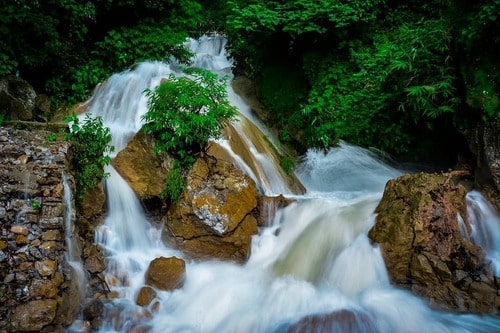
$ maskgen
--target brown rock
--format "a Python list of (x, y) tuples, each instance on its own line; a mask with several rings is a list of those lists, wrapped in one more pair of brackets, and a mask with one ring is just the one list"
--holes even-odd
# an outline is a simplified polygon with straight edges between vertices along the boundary
[(273, 221), (277, 211), (282, 208), (287, 207), (292, 201), (291, 199), (287, 199), (282, 195), (274, 197), (263, 196), (259, 197), (258, 206), (258, 213), (259, 211), (258, 220), (258, 226), (270, 226)]
[[(429, 300), (430, 304), (436, 307), (471, 312), (495, 312), (499, 310), (493, 302), (498, 290), (493, 281), (492, 270), (483, 250), (463, 238), (460, 233), (457, 220), (458, 213), (466, 220), (467, 216), (465, 199), (466, 189), (460, 185), (455, 173), (447, 174), (427, 174), (405, 175), (387, 183), (383, 197), (376, 209), (377, 216), (376, 223), (370, 231), (369, 236), (373, 241), (379, 243), (391, 280), (396, 284), (407, 288)], [(480, 286), (470, 283), (482, 275), (487, 277)]]
[(232, 86), (235, 92), (242, 97), (242, 98), (258, 116), (261, 120), (266, 121), (268, 118), (268, 113), (266, 112), (264, 107), (261, 103), (258, 98), (256, 87), (254, 83), (248, 78), (243, 76), (237, 76), (232, 81)]
[(49, 299), (54, 298), (57, 294), (57, 284), (55, 283), (51, 280), (44, 280), (36, 279), (38, 280), (33, 280), (30, 287), (30, 293), (32, 297), (37, 298), (42, 298)]
[(61, 240), (61, 232), (58, 230), (51, 230), (44, 232), (42, 235), (42, 240), (47, 241), (57, 241)]
[(57, 307), (57, 300), (35, 300), (18, 306), (13, 310), (11, 321), (12, 326), (15, 330), (23, 332), (38, 331), (53, 322), (55, 318)]
[(96, 331), (102, 324), (104, 312), (104, 304), (99, 300), (95, 299), (86, 304), (83, 310), (83, 319), (89, 322), (91, 326)]
[(89, 191), (85, 196), (81, 203), (81, 208), (80, 212), (84, 218), (90, 218), (101, 213), (105, 203), (106, 197), (103, 187), (100, 182), (97, 187), (93, 189), (89, 190)]
[(153, 260), (147, 270), (145, 279), (147, 284), (155, 288), (162, 290), (174, 290), (182, 287), (184, 282), (186, 272), (184, 260), (174, 257), (169, 258), (161, 257)]
[(167, 153), (153, 154), (154, 141), (150, 135), (140, 132), (134, 136), (125, 149), (121, 150), (114, 159), (113, 164), (118, 173), (124, 178), (134, 191), (140, 198), (145, 198), (151, 196), (160, 196), (165, 188), (165, 182), (173, 164), (173, 159)]
[(364, 333), (375, 333), (379, 332), (372, 320), (367, 314), (359, 313), (349, 310), (342, 310), (328, 314), (323, 314), (306, 316), (288, 327), (286, 331), (288, 333), (328, 332), (337, 333), (349, 332)]
[(29, 231), (27, 227), (18, 225), (13, 225), (11, 228), (11, 232), (16, 233), (14, 234), (28, 235)]
[(86, 269), (87, 270), (91, 273), (98, 273), (103, 271), (106, 269), (106, 265), (104, 260), (100, 254), (95, 254), (97, 255), (92, 255), (86, 258), (86, 259), (84, 264)]
[(39, 248), (50, 252), (55, 250), (57, 247), (57, 242), (53, 241), (45, 241), (47, 242), (43, 242), (39, 247)]
[(16, 238), (16, 244), (20, 245), (24, 245), (29, 243), (29, 241), (27, 237), (28, 236), (22, 235), (17, 235)]
[(51, 104), (49, 96), (48, 96), (44, 94), (38, 94), (35, 99), (35, 116), (37, 120), (41, 121), (45, 121), (47, 120), (47, 116), (50, 115), (51, 111)]
[(56, 262), (53, 261), (48, 259), (44, 259), (46, 260), (35, 262), (35, 267), (38, 272), (41, 276), (46, 276), (44, 277), (52, 276), (56, 270), (57, 267)]
[(32, 112), (35, 106), (36, 93), (31, 85), (22, 78), (14, 76), (8, 76), (6, 77), (0, 78), (0, 109), (7, 119), (18, 120), (30, 120), (32, 117)]
[(188, 256), (198, 259), (218, 259), (245, 262), (249, 256), (252, 235), (257, 232), (257, 222), (253, 214), (257, 204), (258, 192), (254, 182), (241, 171), (228, 162), (207, 157), (206, 159), (200, 158), (194, 164), (187, 178), (186, 187), (178, 203), (172, 206), (165, 221), (166, 227), (165, 234), (167, 241), (184, 251)]
[(32, 267), (33, 267), (33, 263), (31, 262), (22, 262), (19, 266), (19, 270), (22, 271), (24, 271)]
[(140, 306), (146, 306), (150, 304), (152, 300), (156, 297), (156, 291), (152, 288), (148, 286), (143, 286), (140, 290), (139, 292), (136, 300), (136, 304)]
[(64, 194), (64, 188), (63, 184), (57, 184), (54, 188), (52, 192), (52, 196), (58, 198), (62, 198)]

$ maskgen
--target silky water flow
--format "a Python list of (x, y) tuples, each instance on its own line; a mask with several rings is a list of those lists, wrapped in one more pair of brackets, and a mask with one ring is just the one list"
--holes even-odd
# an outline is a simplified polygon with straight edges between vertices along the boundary
[[(445, 313), (431, 310), (424, 301), (408, 292), (392, 287), (378, 246), (370, 244), (367, 233), (374, 222), (374, 210), (382, 195), (385, 183), (403, 172), (387, 165), (366, 150), (343, 142), (326, 153), (312, 150), (302, 157), (295, 171), (306, 190), (305, 194), (295, 194), (283, 180), (277, 160), (265, 151), (259, 150), (264, 136), (271, 137), (263, 125), (253, 118), (248, 107), (228, 85), (230, 100), (241, 111), (240, 120), (232, 125), (237, 133), (242, 136), (253, 156), (253, 167), (232, 150), (229, 138), (218, 140), (234, 158), (236, 164), (251, 176), (265, 195), (284, 194), (295, 202), (278, 211), (272, 223), (253, 238), (251, 256), (245, 265), (215, 261), (197, 262), (186, 260), (186, 279), (183, 288), (171, 292), (157, 291), (157, 308), (153, 310), (134, 305), (137, 293), (144, 284), (144, 276), (150, 262), (157, 257), (184, 256), (180, 252), (163, 244), (160, 237), (161, 232), (148, 222), (140, 203), (129, 186), (111, 166), (106, 170), (111, 175), (106, 181), (108, 214), (103, 225), (96, 230), (96, 242), (107, 250), (108, 264), (105, 275), (111, 290), (121, 295), (107, 306), (107, 315), (99, 332), (233, 332), (287, 332), (295, 322), (308, 316), (323, 316), (327, 318), (348, 318), (349, 325), (317, 328), (317, 332), (500, 332), (500, 320), (495, 317)], [(112, 76), (98, 88), (89, 102), (88, 114), (103, 117), (104, 125), (110, 128), (117, 153), (141, 127), (141, 117), (148, 109), (143, 90), (157, 86), (170, 73), (180, 74), (175, 63), (148, 62), (139, 64), (133, 69)], [(194, 65), (214, 71), (222, 75), (230, 74), (231, 64), (225, 53), (223, 36), (205, 36), (198, 40), (190, 40), (189, 45), (195, 53)], [(488, 224), (490, 243), (498, 244), (500, 227), (498, 219)], [(484, 205), (478, 204), (473, 209), (479, 225)], [(498, 252), (495, 244), (489, 254), (494, 259), (498, 259)], [(478, 194), (470, 194), (469, 201), (478, 202)], [(480, 239), (478, 230), (470, 238)]]

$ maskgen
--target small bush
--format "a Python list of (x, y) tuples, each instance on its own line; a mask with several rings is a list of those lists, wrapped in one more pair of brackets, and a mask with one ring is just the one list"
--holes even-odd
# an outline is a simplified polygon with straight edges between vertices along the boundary
[(74, 114), (64, 119), (66, 122), (71, 123), (71, 133), (67, 134), (66, 139), (70, 142), (73, 153), (73, 164), (76, 172), (77, 184), (76, 196), (78, 201), (81, 202), (85, 196), (88, 190), (95, 188), (101, 180), (107, 177), (103, 168), (110, 163), (111, 159), (108, 154), (114, 151), (114, 147), (109, 145), (111, 141), (111, 136), (109, 128), (103, 126), (101, 117), (92, 118), (88, 113), (83, 122)]
[(167, 81), (153, 90), (146, 90), (149, 104), (149, 109), (143, 118), (144, 122), (143, 129), (146, 133), (152, 134), (156, 139), (154, 149), (156, 153), (164, 151), (171, 153), (178, 158), (183, 166), (190, 166), (194, 161), (193, 155), (203, 150), (210, 139), (218, 137), (222, 128), (231, 120), (235, 118), (237, 113), (236, 108), (230, 105), (227, 98), (226, 81), (218, 78), (216, 74), (200, 69), (192, 69), (187, 72), (191, 77), (177, 77), (171, 74)]

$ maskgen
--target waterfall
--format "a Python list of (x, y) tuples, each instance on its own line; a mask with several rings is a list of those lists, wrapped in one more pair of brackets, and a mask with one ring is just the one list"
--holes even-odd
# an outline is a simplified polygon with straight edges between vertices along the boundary
[(70, 266), (73, 273), (72, 280), (76, 280), (76, 284), (78, 287), (80, 302), (85, 298), (86, 287), (88, 279), (81, 258), (81, 254), (80, 243), (78, 239), (78, 234), (75, 230), (74, 222), (76, 221), (74, 201), (72, 194), (72, 191), (68, 182), (68, 178), (67, 174), (63, 173), (63, 190), (64, 188), (63, 202), (65, 206), (64, 216), (65, 228), (66, 256), (66, 261)]
[(470, 235), (472, 242), (481, 247), (486, 251), (488, 257), (492, 262), (496, 276), (500, 276), (500, 215), (488, 201), (478, 191), (470, 191), (466, 197), (468, 218), (472, 231)]
[[(287, 332), (296, 321), (302, 318), (320, 316), (344, 318), (347, 322), (337, 332), (500, 332), (500, 321), (494, 317), (449, 314), (431, 310), (424, 301), (408, 292), (392, 287), (379, 248), (370, 243), (367, 234), (375, 219), (373, 212), (382, 195), (385, 183), (403, 172), (386, 164), (368, 151), (344, 142), (326, 152), (311, 150), (299, 160), (295, 175), (307, 189), (304, 194), (294, 190), (279, 171), (276, 155), (280, 153), (279, 147), (267, 149), (274, 140), (262, 124), (252, 117), (249, 107), (228, 87), (231, 101), (241, 112), (240, 118), (219, 141), (237, 165), (255, 179), (264, 194), (282, 194), (293, 199), (293, 203), (277, 212), (274, 222), (260, 231), (252, 240), (252, 255), (245, 265), (214, 261), (186, 261), (186, 280), (183, 287), (174, 291), (157, 291), (156, 306), (145, 309), (135, 305), (135, 297), (143, 284), (146, 268), (155, 257), (184, 256), (179, 252), (164, 245), (160, 238), (161, 232), (149, 223), (134, 193), (111, 166), (107, 171), (111, 175), (106, 181), (108, 214), (103, 225), (96, 230), (96, 241), (109, 252), (105, 275), (110, 288), (118, 294), (100, 331), (105, 332), (227, 332)], [(99, 87), (90, 101), (88, 112), (103, 117), (104, 125), (110, 127), (117, 153), (140, 127), (140, 120), (147, 108), (143, 91), (156, 85), (171, 72), (177, 73), (177, 64), (143, 63), (130, 70), (116, 74)], [(198, 40), (190, 40), (189, 45), (197, 53), (194, 63), (223, 75), (230, 74), (231, 64), (225, 54), (223, 37), (205, 37)]]

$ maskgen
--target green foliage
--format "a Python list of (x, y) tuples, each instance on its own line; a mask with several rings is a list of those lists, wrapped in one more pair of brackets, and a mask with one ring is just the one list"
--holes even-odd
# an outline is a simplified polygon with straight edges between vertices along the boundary
[(229, 39), (229, 48), (238, 65), (246, 66), (246, 74), (250, 76), (257, 76), (262, 69), (261, 65), (266, 62), (266, 58), (276, 61), (273, 57), (265, 55), (271, 53), (275, 55), (276, 49), (281, 49), (281, 57), (289, 55), (304, 48), (314, 49), (332, 45), (332, 42), (353, 37), (347, 35), (355, 26), (374, 21), (381, 12), (385, 1), (381, 0), (364, 0), (340, 2), (336, 0), (309, 1), (305, 0), (275, 1), (235, 1), (232, 6), (232, 11), (226, 22), (226, 32)]
[(273, 64), (265, 67), (262, 72), (260, 88), (260, 93), (261, 99), (269, 114), (269, 118), (270, 122), (283, 128), (280, 138), (285, 142), (290, 143), (291, 139), (290, 132), (294, 132), (298, 127), (300, 128), (301, 120), (298, 125), (290, 121), (290, 116), (297, 110), (298, 106), (307, 95), (307, 87), (305, 84), (305, 80), (298, 69), (293, 66), (282, 64)]
[(333, 55), (322, 61), (313, 57), (304, 59), (304, 65), (313, 67), (314, 74), (310, 75), (312, 86), (307, 102), (303, 107), (300, 117), (305, 123), (305, 139), (308, 145), (323, 147), (332, 145), (337, 138), (365, 146), (373, 146), (400, 155), (409, 152), (409, 147), (417, 143), (415, 129), (431, 129), (435, 119), (455, 111), (459, 103), (454, 84), (456, 79), (449, 49), (450, 37), (442, 20), (426, 20), (417, 22), (411, 25), (404, 23), (390, 31), (381, 31), (373, 35), (373, 44), (351, 42), (346, 56)]
[(479, 118), (486, 122), (500, 122), (500, 106), (499, 102), (500, 84), (500, 60), (498, 56), (500, 48), (500, 29), (498, 29), (500, 22), (500, 0), (483, 0), (476, 2), (456, 2), (454, 6), (457, 41), (457, 56), (461, 61), (460, 72), (464, 79), (465, 99), (469, 112), (463, 116), (475, 121)]
[(291, 175), (293, 173), (295, 166), (295, 160), (293, 157), (287, 156), (283, 156), (280, 161), (280, 165), (287, 175)]
[(237, 109), (230, 105), (227, 98), (226, 81), (218, 79), (217, 75), (208, 71), (199, 69), (188, 70), (189, 77), (177, 77), (171, 74), (168, 80), (153, 90), (146, 90), (150, 110), (143, 116), (144, 124), (142, 129), (156, 138), (155, 147), (155, 152), (167, 151), (177, 156), (183, 165), (190, 165), (193, 161), (193, 154), (203, 150), (209, 139), (217, 137), (227, 122), (235, 118)]
[(33, 210), (38, 211), (40, 210), (40, 202), (38, 200), (32, 199), (30, 201), (30, 205)]
[(53, 133), (49, 133), (46, 137), (45, 140), (48, 142), (55, 142), (57, 139), (57, 134)]
[(76, 172), (77, 184), (76, 197), (81, 203), (88, 191), (96, 187), (100, 181), (108, 176), (104, 171), (104, 167), (109, 164), (111, 160), (109, 154), (114, 151), (114, 147), (109, 145), (111, 141), (111, 136), (109, 128), (103, 126), (102, 118), (98, 117), (94, 118), (88, 113), (82, 123), (75, 113), (64, 120), (70, 124), (71, 131), (65, 138), (70, 142), (73, 154), (73, 165)]
[(0, 115), (0, 126), (4, 126), (3, 125), (5, 121), (5, 116), (1, 114)]
[(173, 203), (178, 202), (183, 191), (185, 186), (185, 181), (183, 176), (181, 164), (176, 160), (171, 171), (166, 180), (166, 187), (164, 192), (162, 195), (163, 198), (168, 197)]
[(80, 43), (86, 38), (88, 31), (87, 23), (95, 14), (95, 9), (91, 1), (77, 2), (70, 0), (55, 1), (51, 0), (42, 2), (33, 0), (24, 1), (6, 0), (2, 2), (2, 13), (0, 17), (0, 74), (14, 73), (16, 69), (20, 70), (21, 74), (28, 73), (47, 66), (51, 66), (50, 71), (57, 70), (57, 66), (63, 66), (67, 63), (78, 59), (75, 54)]
[[(68, 99), (69, 104), (87, 99), (97, 84), (103, 81), (113, 73), (131, 66), (140, 61), (163, 61), (174, 57), (181, 63), (188, 63), (191, 53), (183, 44), (188, 35), (184, 32), (174, 32), (168, 25), (159, 25), (147, 20), (133, 27), (109, 31), (102, 41), (96, 42), (95, 48), (91, 53), (92, 59), (76, 67), (72, 68), (61, 76), (49, 80), (47, 86), (53, 96), (58, 100)], [(65, 81), (72, 82), (70, 86), (64, 84)]]
[(2, 4), (0, 19), (0, 75), (13, 74), (19, 71), (21, 76), (32, 84), (37, 92), (49, 94), (56, 108), (64, 102), (69, 104), (86, 99), (97, 84), (115, 72), (123, 70), (142, 60), (161, 60), (168, 59), (172, 56), (184, 61), (190, 56), (182, 45), (188, 34), (201, 34), (214, 22), (207, 22), (208, 18), (213, 21), (213, 11), (224, 13), (228, 5), (220, 1), (216, 4), (203, 0), (182, 0), (174, 1), (152, 0), (145, 1), (115, 0), (92, 1), (54, 0), (41, 1), (35, 0), (4, 0)]

